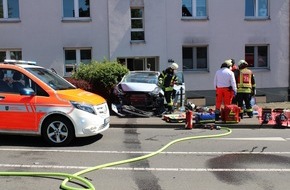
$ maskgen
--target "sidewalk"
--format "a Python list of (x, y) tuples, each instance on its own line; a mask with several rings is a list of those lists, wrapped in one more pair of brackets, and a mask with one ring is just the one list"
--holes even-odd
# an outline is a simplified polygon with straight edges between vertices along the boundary
[[(174, 128), (185, 129), (185, 122), (177, 123), (169, 123), (163, 120), (159, 117), (141, 118), (143, 117), (121, 117), (113, 115), (111, 116), (110, 117), (110, 127), (113, 128)], [(258, 119), (256, 115), (252, 118), (245, 116), (239, 123), (235, 124), (213, 124), (216, 125), (232, 128), (273, 128), (273, 125), (264, 124), (261, 126)], [(274, 109), (277, 108), (290, 109), (290, 102), (274, 102), (272, 103), (262, 103), (256, 104), (261, 108), (270, 108)], [(201, 125), (197, 123), (194, 127), (199, 128), (197, 127), (201, 127)]]

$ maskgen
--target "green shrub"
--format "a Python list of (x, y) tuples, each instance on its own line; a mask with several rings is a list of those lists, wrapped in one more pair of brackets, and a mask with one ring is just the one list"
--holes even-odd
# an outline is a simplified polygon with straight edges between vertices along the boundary
[(78, 68), (76, 72), (72, 75), (72, 78), (82, 80), (84, 80), (88, 82), (92, 85), (92, 89), (91, 92), (98, 94), (102, 96), (110, 103), (113, 97), (112, 98), (112, 93), (111, 93), (114, 87), (122, 78), (129, 70), (124, 66), (115, 61), (111, 62), (107, 60), (105, 60), (101, 62), (93, 61), (88, 64), (81, 64)]

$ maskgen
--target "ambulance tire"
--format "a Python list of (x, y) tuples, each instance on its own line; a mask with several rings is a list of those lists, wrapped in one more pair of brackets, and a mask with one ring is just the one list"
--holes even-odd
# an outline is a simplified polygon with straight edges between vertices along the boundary
[(49, 118), (42, 124), (41, 134), (44, 139), (49, 145), (56, 146), (65, 146), (69, 144), (75, 137), (74, 133), (74, 129), (73, 125), (69, 119), (62, 116), (54, 116)]

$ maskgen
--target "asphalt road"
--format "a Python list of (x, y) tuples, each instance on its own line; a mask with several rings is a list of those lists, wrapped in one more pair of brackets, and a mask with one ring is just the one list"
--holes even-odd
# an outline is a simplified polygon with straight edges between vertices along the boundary
[[(217, 189), (236, 190), (253, 189), (258, 190), (289, 189), (290, 183), (290, 131), (279, 129), (233, 129), (232, 134), (218, 138), (188, 140), (176, 143), (166, 149), (162, 153), (150, 158), (136, 162), (132, 162), (88, 173), (82, 175), (89, 179), (96, 189), (107, 190), (117, 189), (122, 190), (190, 190), (194, 189), (203, 190)], [(29, 137), (0, 135), (0, 171), (49, 172), (63, 172), (72, 174), (85, 169), (103, 164), (137, 157), (150, 154), (172, 141), (180, 138), (220, 134), (226, 131), (220, 130), (194, 129), (190, 130), (153, 128), (112, 128), (102, 134), (92, 137), (78, 140), (68, 147), (47, 147), (38, 137)], [(24, 190), (58, 190), (63, 178), (56, 177), (2, 177), (0, 179), (0, 189), (11, 190), (19, 189)], [(80, 188), (77, 184), (69, 184)]]

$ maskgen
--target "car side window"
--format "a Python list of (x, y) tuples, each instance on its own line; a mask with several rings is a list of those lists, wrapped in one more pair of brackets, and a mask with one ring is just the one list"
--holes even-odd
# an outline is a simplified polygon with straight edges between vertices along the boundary
[(5, 70), (1, 69), (0, 70), (0, 92), (8, 92), (12, 90), (11, 87), (8, 82), (4, 77), (5, 77)]
[(36, 95), (39, 96), (44, 96), (48, 97), (50, 95), (48, 93), (37, 84), (33, 81), (31, 79), (30, 82), (31, 86), (30, 87), (34, 90)]
[(21, 89), (25, 88), (27, 85), (25, 81), (27, 81), (28, 77), (24, 75), (20, 72), (15, 70), (9, 69), (1, 69), (0, 72), (0, 81), (1, 85), (0, 90), (1, 92), (14, 93), (19, 93)]
[(47, 96), (47, 97), (49, 96), (47, 92), (44, 90), (36, 83), (28, 77), (26, 75), (22, 74), (22, 79), (21, 83), (23, 84), (25, 88), (30, 88), (34, 90), (36, 96)]
[(10, 93), (13, 92), (12, 81), (13, 83), (11, 76), (10, 78), (10, 74), (12, 76), (11, 70), (4, 69), (0, 69), (0, 92), (6, 92)]
[(19, 93), (20, 91), (21, 90), (26, 87), (26, 86), (25, 82), (27, 77), (26, 77), (21, 73), (17, 71), (14, 71), (12, 77), (12, 88), (14, 92)]
[(28, 77), (20, 72), (15, 70), (7, 69), (0, 69), (0, 92), (11, 93), (19, 93), (21, 89), (26, 88), (32, 88), (37, 96), (49, 96), (46, 91), (41, 88), (41, 87)]

